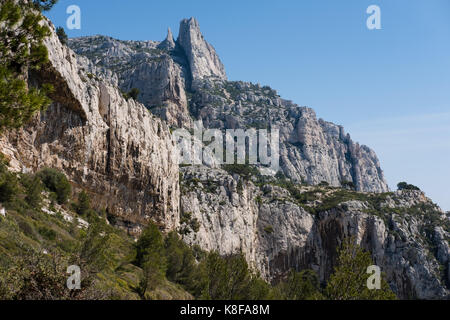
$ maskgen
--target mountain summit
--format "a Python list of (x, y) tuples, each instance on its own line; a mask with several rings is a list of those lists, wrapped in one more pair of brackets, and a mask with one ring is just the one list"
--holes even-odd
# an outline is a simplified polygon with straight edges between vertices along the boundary
[(164, 50), (173, 50), (175, 47), (175, 41), (174, 41), (172, 32), (170, 28), (168, 28), (168, 31), (167, 36), (165, 40), (159, 44), (158, 48), (160, 48)]
[(179, 35), (177, 41), (184, 51), (187, 57), (191, 71), (193, 79), (201, 79), (207, 77), (211, 77), (223, 80), (227, 79), (224, 67), (215, 50), (204, 38), (200, 30), (198, 22), (194, 17), (189, 19), (183, 19), (180, 23)]

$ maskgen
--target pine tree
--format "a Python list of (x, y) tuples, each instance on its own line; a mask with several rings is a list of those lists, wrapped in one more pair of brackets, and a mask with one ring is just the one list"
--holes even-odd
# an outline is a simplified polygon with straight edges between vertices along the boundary
[(325, 292), (328, 298), (334, 300), (389, 300), (396, 299), (396, 297), (383, 277), (381, 279), (381, 289), (371, 289), (367, 288), (367, 279), (371, 276), (367, 272), (367, 267), (374, 264), (369, 253), (361, 249), (355, 242), (353, 238), (345, 239), (339, 251), (338, 264), (333, 275), (329, 279)]
[(42, 200), (42, 198), (41, 194), (43, 190), (43, 186), (41, 181), (38, 176), (34, 175), (25, 175), (22, 179), (21, 183), (25, 186), (26, 191), (26, 195), (25, 199), (29, 205), (33, 207), (34, 208), (39, 208), (41, 204)]
[(63, 27), (57, 27), (56, 29), (56, 33), (61, 43), (61, 44), (66, 45), (68, 41), (68, 37)]
[(76, 207), (76, 210), (78, 214), (83, 215), (87, 214), (91, 207), (89, 195), (83, 190), (78, 194), (78, 203)]
[(49, 105), (51, 101), (48, 97), (53, 87), (47, 84), (37, 88), (29, 87), (27, 81), (29, 72), (42, 69), (48, 62), (48, 52), (42, 40), (50, 35), (50, 30), (45, 24), (41, 24), (42, 15), (34, 10), (35, 6), (39, 2), (43, 9), (51, 8), (50, 3), (44, 4), (40, 1), (35, 2), (6, 0), (0, 6), (0, 48), (0, 133), (3, 129), (20, 127), (25, 123), (38, 111)]
[(34, 3), (35, 8), (41, 11), (48, 11), (59, 1), (57, 0), (33, 0), (33, 5)]
[(291, 270), (286, 280), (282, 282), (277, 286), (276, 290), (278, 295), (284, 299), (291, 300), (316, 300), (323, 299), (323, 296), (320, 291), (320, 285), (318, 277), (316, 273), (312, 270), (303, 270), (297, 273), (295, 270)]
[(128, 96), (135, 100), (137, 100), (138, 96), (140, 92), (139, 89), (135, 88), (133, 88), (129, 91), (128, 95), (130, 95)]
[(156, 225), (151, 222), (142, 233), (136, 245), (136, 255), (135, 264), (143, 269), (143, 276), (140, 281), (137, 291), (142, 298), (145, 299), (147, 291), (155, 289), (156, 287), (164, 278), (167, 266), (166, 261), (163, 238), (161, 233)]

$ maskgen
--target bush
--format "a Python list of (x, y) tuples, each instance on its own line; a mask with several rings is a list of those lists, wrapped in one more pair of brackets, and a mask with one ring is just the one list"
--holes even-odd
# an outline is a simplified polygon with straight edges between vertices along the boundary
[(278, 292), (279, 297), (289, 300), (311, 300), (322, 299), (323, 297), (320, 291), (320, 285), (319, 280), (317, 275), (314, 271), (310, 270), (304, 270), (300, 272), (296, 272), (295, 270), (291, 270), (286, 280), (278, 284), (276, 288)]
[(56, 29), (56, 33), (61, 43), (61, 44), (66, 45), (68, 41), (68, 37), (63, 27), (57, 27)]
[(43, 190), (43, 186), (41, 181), (39, 177), (35, 175), (24, 175), (21, 180), (21, 182), (24, 187), (26, 191), (26, 194), (25, 199), (29, 205), (33, 207), (34, 208), (39, 208), (41, 204), (42, 200), (42, 198), (41, 194)]
[(147, 290), (152, 290), (156, 288), (157, 284), (161, 282), (164, 278), (167, 269), (163, 238), (161, 233), (156, 225), (152, 223), (150, 223), (141, 235), (135, 246), (136, 252), (136, 257), (134, 263), (138, 266), (142, 268), (144, 273), (136, 290), (139, 295), (145, 300)]
[(135, 100), (137, 100), (139, 94), (139, 90), (136, 88), (132, 88), (128, 93), (129, 97)]
[(71, 186), (68, 180), (65, 175), (61, 172), (55, 169), (49, 168), (45, 168), (39, 172), (38, 175), (43, 183), (48, 190), (56, 194), (58, 203), (61, 204), (65, 204), (68, 198), (71, 193)]
[(192, 218), (192, 213), (190, 212), (182, 212), (180, 218), (180, 224), (181, 226), (179, 230), (179, 233), (185, 235), (189, 234), (192, 230), (195, 233), (199, 231), (200, 225), (200, 224), (197, 218)]
[(78, 195), (78, 202), (76, 205), (76, 212), (81, 215), (86, 215), (90, 209), (91, 207), (90, 202), (90, 198), (88, 194), (83, 190)]
[(0, 172), (0, 202), (8, 202), (13, 200), (15, 195), (18, 193), (18, 182), (16, 177), (15, 174), (8, 172), (4, 172), (2, 175)]
[(411, 184), (409, 184), (405, 182), (401, 182), (397, 184), (398, 191), (399, 190), (413, 190), (420, 191), (420, 187), (419, 189), (418, 187)]
[(38, 229), (39, 234), (45, 238), (45, 239), (50, 240), (52, 241), (56, 239), (56, 232), (53, 230), (46, 227), (42, 227)]
[(8, 166), (8, 162), (3, 154), (0, 153), (0, 202), (7, 202), (13, 200), (14, 196), (18, 193), (18, 184), (17, 180), (16, 175), (8, 171), (7, 164)]
[(352, 190), (356, 190), (356, 188), (355, 184), (351, 181), (342, 181), (341, 185), (345, 188)]
[(185, 244), (175, 232), (170, 232), (166, 237), (164, 246), (167, 263), (166, 277), (171, 281), (180, 284), (188, 291), (198, 297), (201, 293), (205, 283), (199, 275), (193, 251), (189, 246)]
[(48, 11), (59, 1), (57, 0), (33, 0), (33, 5), (34, 3), (35, 8), (41, 11)]
[[(51, 102), (48, 96), (53, 89), (48, 83), (37, 88), (29, 85), (24, 79), (28, 71), (41, 69), (48, 61), (48, 51), (43, 41), (51, 34), (48, 27), (41, 23), (43, 16), (31, 9), (33, 4), (8, 0), (1, 3), (0, 8), (0, 36), (1, 40), (0, 46), (0, 130), (11, 128), (18, 128), (31, 119), (34, 114), (48, 106)], [(40, 9), (49, 9), (52, 5), (47, 1), (35, 0), (34, 4)]]
[(230, 174), (237, 174), (248, 180), (249, 179), (253, 176), (258, 176), (259, 172), (257, 168), (251, 165), (245, 164), (225, 164), (222, 168)]
[(371, 276), (367, 273), (367, 267), (374, 264), (369, 253), (361, 249), (356, 243), (354, 238), (345, 239), (339, 251), (338, 263), (333, 274), (328, 281), (325, 291), (328, 299), (337, 300), (389, 300), (396, 299), (396, 297), (383, 277), (381, 280), (381, 289), (373, 290), (368, 289), (367, 284), (367, 279)]
[(36, 234), (33, 228), (27, 221), (23, 220), (19, 220), (18, 223), (18, 225), (20, 229), (25, 235), (34, 239), (36, 238)]
[(200, 264), (199, 268), (204, 268), (204, 274), (206, 277), (206, 286), (201, 298), (205, 299), (238, 300), (261, 299), (267, 299), (270, 295), (270, 286), (266, 283), (257, 275), (251, 273), (245, 258), (241, 253), (222, 257), (216, 252), (211, 252), (204, 261)]
[(66, 286), (66, 271), (64, 267), (64, 263), (59, 255), (47, 255), (30, 249), (24, 255), (17, 259), (12, 267), (4, 270), (0, 268), (0, 299), (23, 300), (43, 300), (70, 299), (70, 292)]
[(127, 100), (131, 98), (135, 100), (137, 100), (138, 97), (140, 92), (139, 89), (135, 88), (133, 88), (128, 92), (122, 92), (123, 97)]

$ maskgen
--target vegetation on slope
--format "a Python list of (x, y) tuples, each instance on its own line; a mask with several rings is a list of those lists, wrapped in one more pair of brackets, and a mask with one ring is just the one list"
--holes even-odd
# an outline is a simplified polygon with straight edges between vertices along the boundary
[(36, 112), (48, 106), (51, 102), (47, 95), (54, 89), (46, 83), (38, 87), (30, 87), (27, 80), (30, 72), (43, 68), (48, 61), (48, 52), (43, 42), (50, 34), (49, 28), (41, 23), (43, 16), (34, 9), (49, 10), (55, 1), (17, 1), (8, 0), (0, 5), (0, 40), (0, 131), (9, 128), (18, 128), (28, 121)]
[[(75, 196), (62, 173), (54, 169), (44, 169), (35, 174), (16, 174), (7, 170), (6, 162), (3, 158), (0, 168), (0, 198), (7, 210), (6, 217), (0, 217), (0, 299), (7, 299), (233, 299), (319, 299), (336, 298), (325, 289), (321, 288), (316, 274), (312, 270), (292, 271), (285, 280), (271, 285), (259, 277), (257, 273), (251, 270), (242, 254), (222, 256), (215, 252), (206, 253), (197, 247), (190, 248), (174, 230), (165, 236), (154, 223), (150, 223), (136, 242), (130, 236), (108, 224), (103, 211), (98, 212), (91, 209), (89, 195), (83, 190)], [(70, 264), (81, 267), (81, 290), (70, 290), (66, 288), (67, 268)], [(339, 279), (354, 279), (353, 270), (343, 272), (338, 270)], [(366, 293), (356, 288), (352, 297), (364, 298)], [(359, 267), (364, 268), (371, 263), (369, 254)], [(86, 220), (89, 225), (80, 224), (79, 219)], [(63, 194), (69, 196), (61, 198), (60, 190), (65, 190)]]

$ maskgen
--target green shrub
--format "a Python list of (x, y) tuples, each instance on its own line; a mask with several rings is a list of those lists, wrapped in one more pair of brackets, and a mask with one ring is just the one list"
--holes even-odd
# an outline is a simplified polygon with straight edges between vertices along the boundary
[(401, 182), (397, 184), (398, 191), (399, 190), (413, 190), (420, 191), (420, 187), (419, 189), (418, 187), (411, 184), (409, 184), (405, 182)]
[(43, 186), (41, 181), (39, 177), (36, 175), (34, 175), (27, 174), (22, 177), (21, 182), (25, 189), (26, 193), (25, 199), (28, 204), (34, 208), (39, 208), (41, 204), (42, 200), (42, 196), (41, 194), (43, 190)]
[(78, 194), (78, 202), (76, 205), (76, 212), (81, 215), (86, 215), (90, 209), (91, 207), (90, 202), (90, 198), (88, 194), (83, 190)]
[(351, 190), (356, 190), (356, 188), (355, 184), (351, 181), (342, 181), (341, 184), (344, 188), (347, 188)]
[(261, 299), (268, 299), (271, 292), (269, 285), (262, 280), (259, 276), (251, 272), (245, 258), (242, 253), (225, 256), (221, 256), (216, 252), (212, 252), (200, 263), (199, 268), (203, 268), (202, 274), (206, 277), (206, 285), (201, 298), (204, 299), (238, 300)]
[(45, 238), (45, 239), (50, 240), (52, 241), (56, 239), (56, 232), (53, 230), (49, 228), (45, 227), (40, 227), (38, 230), (39, 234)]
[(143, 269), (143, 275), (136, 290), (139, 295), (144, 299), (146, 298), (146, 291), (155, 289), (158, 284), (161, 283), (165, 275), (167, 266), (164, 248), (164, 243), (162, 235), (158, 228), (155, 224), (150, 223), (142, 233), (135, 246), (136, 250), (136, 257), (134, 263)]
[(139, 89), (135, 88), (132, 88), (128, 93), (129, 97), (135, 100), (137, 100), (139, 93)]
[(371, 276), (367, 272), (367, 267), (374, 265), (370, 253), (363, 250), (357, 245), (354, 238), (345, 239), (339, 251), (339, 255), (337, 263), (334, 273), (329, 280), (325, 292), (328, 299), (337, 300), (389, 300), (396, 299), (396, 297), (383, 277), (381, 280), (381, 288), (376, 290), (370, 290), (367, 286), (367, 279)]
[(126, 92), (122, 91), (122, 94), (125, 99), (128, 100), (131, 98), (134, 100), (137, 100), (138, 97), (140, 92), (139, 89), (135, 88), (133, 88), (128, 92)]
[[(48, 96), (52, 91), (53, 87), (49, 84), (45, 84), (37, 88), (30, 85), (24, 80), (25, 76), (29, 71), (41, 69), (48, 61), (48, 51), (43, 41), (50, 35), (50, 29), (42, 22), (43, 16), (39, 13), (32, 10), (33, 4), (6, 0), (0, 6), (0, 37), (1, 41), (0, 48), (0, 130), (11, 128), (18, 128), (31, 119), (35, 113), (46, 108), (51, 102)], [(41, 0), (35, 0), (35, 4), (38, 3), (38, 8), (50, 8), (49, 3), (43, 5)]]
[(18, 225), (21, 231), (27, 236), (34, 239), (36, 236), (36, 234), (32, 226), (26, 221), (21, 219), (21, 220), (18, 221)]
[(281, 282), (276, 286), (276, 290), (279, 297), (283, 299), (290, 300), (313, 300), (322, 299), (323, 297), (320, 291), (320, 283), (317, 274), (312, 270), (304, 270), (300, 272), (296, 272), (295, 270), (291, 270), (288, 275), (287, 279)]
[(15, 196), (18, 192), (18, 182), (16, 177), (14, 173), (6, 172), (5, 171), (2, 175), (0, 172), (0, 202), (8, 202), (13, 200)]
[(164, 244), (162, 235), (158, 228), (155, 224), (150, 222), (139, 238), (135, 246), (136, 250), (136, 257), (134, 263), (138, 266), (142, 267), (149, 259), (149, 258), (154, 256), (159, 258), (154, 261), (159, 260), (158, 269), (165, 272), (166, 267), (164, 253)]
[(39, 172), (38, 175), (48, 190), (55, 193), (57, 200), (59, 204), (65, 204), (71, 192), (71, 186), (68, 180), (65, 175), (61, 172), (55, 169), (51, 168), (45, 168)]
[(171, 281), (180, 284), (188, 291), (194, 294), (194, 296), (199, 296), (203, 290), (204, 284), (203, 286), (204, 281), (198, 275), (198, 271), (193, 250), (181, 240), (181, 238), (174, 232), (170, 232), (165, 239), (165, 252), (167, 263), (166, 277)]
[(180, 234), (184, 234), (184, 235), (188, 234), (192, 231), (196, 233), (199, 229), (200, 228), (200, 224), (197, 218), (193, 218), (191, 212), (182, 212), (181, 214), (180, 221), (180, 225), (182, 225), (182, 226), (179, 231)]
[(36, 9), (37, 9), (41, 11), (48, 11), (59, 1), (57, 0), (34, 0), (32, 1)]
[(61, 43), (61, 44), (66, 45), (68, 41), (68, 37), (63, 27), (57, 27), (56, 29), (56, 33)]
[(250, 177), (259, 175), (259, 173), (258, 169), (254, 166), (246, 164), (226, 164), (222, 166), (224, 170), (231, 174), (237, 174), (244, 178), (245, 179), (250, 179)]

